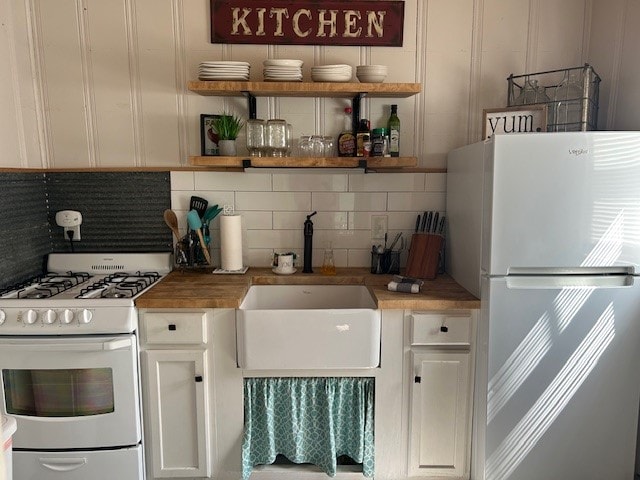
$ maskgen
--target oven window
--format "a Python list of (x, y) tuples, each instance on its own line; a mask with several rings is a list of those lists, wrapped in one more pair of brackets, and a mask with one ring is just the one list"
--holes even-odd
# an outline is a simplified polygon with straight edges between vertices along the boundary
[(58, 370), (36, 369), (3, 369), (3, 377), (7, 414), (41, 417), (67, 417), (88, 416), (114, 412), (113, 374), (111, 368), (92, 368), (90, 369), (64, 369)]

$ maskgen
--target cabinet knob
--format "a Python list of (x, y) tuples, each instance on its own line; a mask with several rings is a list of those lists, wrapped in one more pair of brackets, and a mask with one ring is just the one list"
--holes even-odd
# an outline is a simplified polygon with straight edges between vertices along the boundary
[(414, 379), (414, 383), (421, 383), (421, 377), (419, 376), (415, 376)]
[(175, 324), (169, 324), (168, 326), (168, 330), (171, 331), (175, 331), (177, 328)]
[(440, 331), (444, 333), (448, 332), (448, 327), (444, 325), (443, 324), (440, 328)]
[(203, 381), (203, 377), (200, 375), (196, 375), (195, 378), (195, 382), (198, 382), (199, 383)]

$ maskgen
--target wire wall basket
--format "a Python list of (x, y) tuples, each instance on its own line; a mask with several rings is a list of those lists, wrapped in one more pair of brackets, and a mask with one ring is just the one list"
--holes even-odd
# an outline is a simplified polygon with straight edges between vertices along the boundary
[(554, 70), (515, 76), (511, 74), (507, 79), (508, 83), (508, 106), (529, 105), (547, 105), (547, 132), (584, 131), (597, 130), (597, 124), (600, 78), (588, 63), (581, 67)]

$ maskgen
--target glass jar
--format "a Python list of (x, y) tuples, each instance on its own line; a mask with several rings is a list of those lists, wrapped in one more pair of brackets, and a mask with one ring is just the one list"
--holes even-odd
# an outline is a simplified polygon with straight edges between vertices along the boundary
[(286, 121), (281, 119), (269, 119), (266, 124), (266, 136), (268, 152), (268, 156), (282, 157), (286, 155), (287, 145), (287, 134)]
[(335, 156), (334, 147), (334, 141), (333, 137), (329, 136), (324, 136), (323, 139), (323, 156), (326, 157), (331, 157)]
[(312, 156), (311, 154), (312, 150), (311, 143), (311, 135), (302, 135), (299, 140), (298, 149), (298, 155), (301, 157), (308, 157)]
[(259, 157), (264, 155), (265, 141), (265, 122), (261, 119), (248, 119), (246, 126), (246, 145), (250, 156), (255, 156)]
[(319, 135), (313, 135), (311, 138), (311, 156), (316, 157), (324, 157), (324, 152), (323, 137)]
[(583, 117), (582, 113), (583, 97), (583, 88), (582, 69), (570, 69), (565, 72), (564, 78), (556, 88), (554, 93), (555, 107), (555, 123), (553, 131), (581, 131)]

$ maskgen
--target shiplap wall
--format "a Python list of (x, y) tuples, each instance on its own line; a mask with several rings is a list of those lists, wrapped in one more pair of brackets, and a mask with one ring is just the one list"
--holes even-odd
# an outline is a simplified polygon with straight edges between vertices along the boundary
[[(405, 0), (404, 47), (396, 48), (216, 45), (209, 43), (209, 0), (0, 0), (0, 62), (7, 67), (0, 70), (0, 167), (20, 167), (183, 166), (188, 155), (199, 154), (199, 114), (233, 110), (246, 116), (246, 103), (240, 98), (201, 97), (186, 91), (186, 80), (196, 79), (198, 63), (203, 60), (246, 60), (252, 64), (252, 80), (261, 80), (263, 60), (270, 57), (303, 59), (306, 79), (312, 65), (332, 63), (380, 63), (390, 65), (389, 82), (421, 82), (424, 93), (398, 102), (402, 125), (402, 154), (417, 156), (423, 167), (444, 167), (447, 151), (480, 138), (482, 108), (505, 106), (507, 75), (580, 65), (587, 60), (593, 0)], [(331, 99), (283, 99), (259, 98), (258, 110), (263, 118), (284, 117), (294, 125), (296, 136), (305, 133), (335, 134), (341, 127), (340, 113), (346, 101)], [(390, 100), (372, 99), (366, 100), (363, 113), (376, 125), (385, 121)]]

